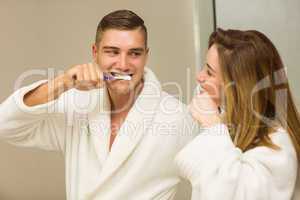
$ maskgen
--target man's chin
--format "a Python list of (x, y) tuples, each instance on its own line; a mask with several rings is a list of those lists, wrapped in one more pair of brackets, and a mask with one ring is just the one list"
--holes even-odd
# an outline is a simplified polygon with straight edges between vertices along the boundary
[(132, 93), (130, 92), (134, 92), (134, 90), (132, 86), (131, 88), (129, 84), (125, 84), (127, 85), (115, 85), (108, 88), (112, 91), (110, 92), (112, 92), (116, 94), (122, 95), (126, 95)]
[[(140, 83), (136, 85), (133, 81), (117, 81), (119, 82), (110, 83), (112, 84), (107, 84), (107, 86), (111, 92), (116, 93), (114, 94), (125, 95), (133, 94), (137, 92), (140, 91), (141, 88), (139, 86), (143, 87), (143, 84), (140, 84)], [(141, 83), (143, 83), (142, 81)], [(136, 91), (137, 89), (138, 91)]]

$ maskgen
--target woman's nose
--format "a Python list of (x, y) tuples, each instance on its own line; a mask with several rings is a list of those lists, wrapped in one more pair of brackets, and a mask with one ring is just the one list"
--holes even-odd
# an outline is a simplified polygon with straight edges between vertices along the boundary
[(199, 71), (196, 78), (198, 83), (200, 83), (200, 84), (205, 82), (205, 76), (203, 72), (203, 70)]

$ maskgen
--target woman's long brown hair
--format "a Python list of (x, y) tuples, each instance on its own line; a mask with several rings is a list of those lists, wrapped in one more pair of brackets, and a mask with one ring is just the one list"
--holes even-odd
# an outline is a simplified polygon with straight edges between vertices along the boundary
[(263, 145), (275, 149), (279, 149), (271, 140), (269, 136), (273, 132), (279, 127), (283, 128), (288, 132), (296, 150), (299, 159), (300, 157), (300, 120), (298, 111), (293, 100), (282, 60), (277, 50), (271, 41), (263, 33), (253, 30), (247, 31), (218, 29), (211, 34), (209, 41), (209, 49), (212, 45), (216, 45), (218, 53), (220, 66), (225, 86), (225, 121), (230, 127), (230, 132), (235, 143), (243, 152), (254, 147)]

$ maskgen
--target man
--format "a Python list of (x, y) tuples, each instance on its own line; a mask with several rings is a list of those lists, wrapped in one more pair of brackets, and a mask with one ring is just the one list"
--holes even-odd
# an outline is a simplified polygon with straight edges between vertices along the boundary
[[(184, 105), (177, 100), (161, 90), (160, 83), (150, 69), (144, 68), (148, 57), (147, 38), (147, 30), (142, 19), (130, 10), (119, 10), (106, 15), (98, 25), (95, 43), (92, 48), (94, 63), (73, 66), (63, 74), (49, 81), (40, 81), (18, 90), (3, 103), (0, 108), (0, 138), (17, 145), (62, 151), (65, 157), (66, 169), (66, 182), (67, 198), (71, 200), (84, 199), (118, 200), (123, 199), (133, 200), (152, 199), (173, 199), (180, 179), (174, 166), (173, 160), (176, 154), (194, 135), (195, 127)], [(126, 76), (125, 80), (116, 78)]]

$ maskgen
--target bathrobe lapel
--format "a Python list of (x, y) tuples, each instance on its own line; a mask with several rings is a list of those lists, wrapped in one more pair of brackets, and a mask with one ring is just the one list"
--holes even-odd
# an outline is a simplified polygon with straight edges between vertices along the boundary
[[(101, 175), (99, 178), (99, 183), (95, 189), (94, 192), (112, 176), (122, 165), (130, 156), (140, 141), (143, 136), (147, 131), (151, 125), (161, 98), (161, 89), (160, 84), (154, 74), (149, 69), (145, 69), (144, 80), (144, 88), (131, 109), (121, 127), (116, 137), (110, 153), (108, 153), (108, 149), (110, 130), (110, 112), (103, 113), (101, 110), (101, 116), (98, 116), (105, 120), (104, 123), (109, 124), (106, 128), (104, 132), (106, 142), (97, 141), (96, 145), (105, 145), (106, 150), (103, 152), (99, 152), (98, 156), (100, 160), (105, 160)], [(103, 106), (104, 110), (108, 108), (109, 104), (106, 102)], [(102, 155), (108, 155), (106, 157)]]
[(110, 102), (108, 94), (107, 88), (104, 88), (100, 90), (95, 94), (94, 92), (95, 99), (97, 99), (96, 105), (94, 110), (92, 111), (94, 112), (89, 113), (88, 118), (89, 125), (88, 130), (90, 134), (92, 143), (94, 145), (95, 153), (96, 153), (101, 165), (103, 166), (106, 160), (109, 153), (109, 141), (111, 129), (110, 124), (111, 121), (110, 116), (111, 111), (110, 110)]

